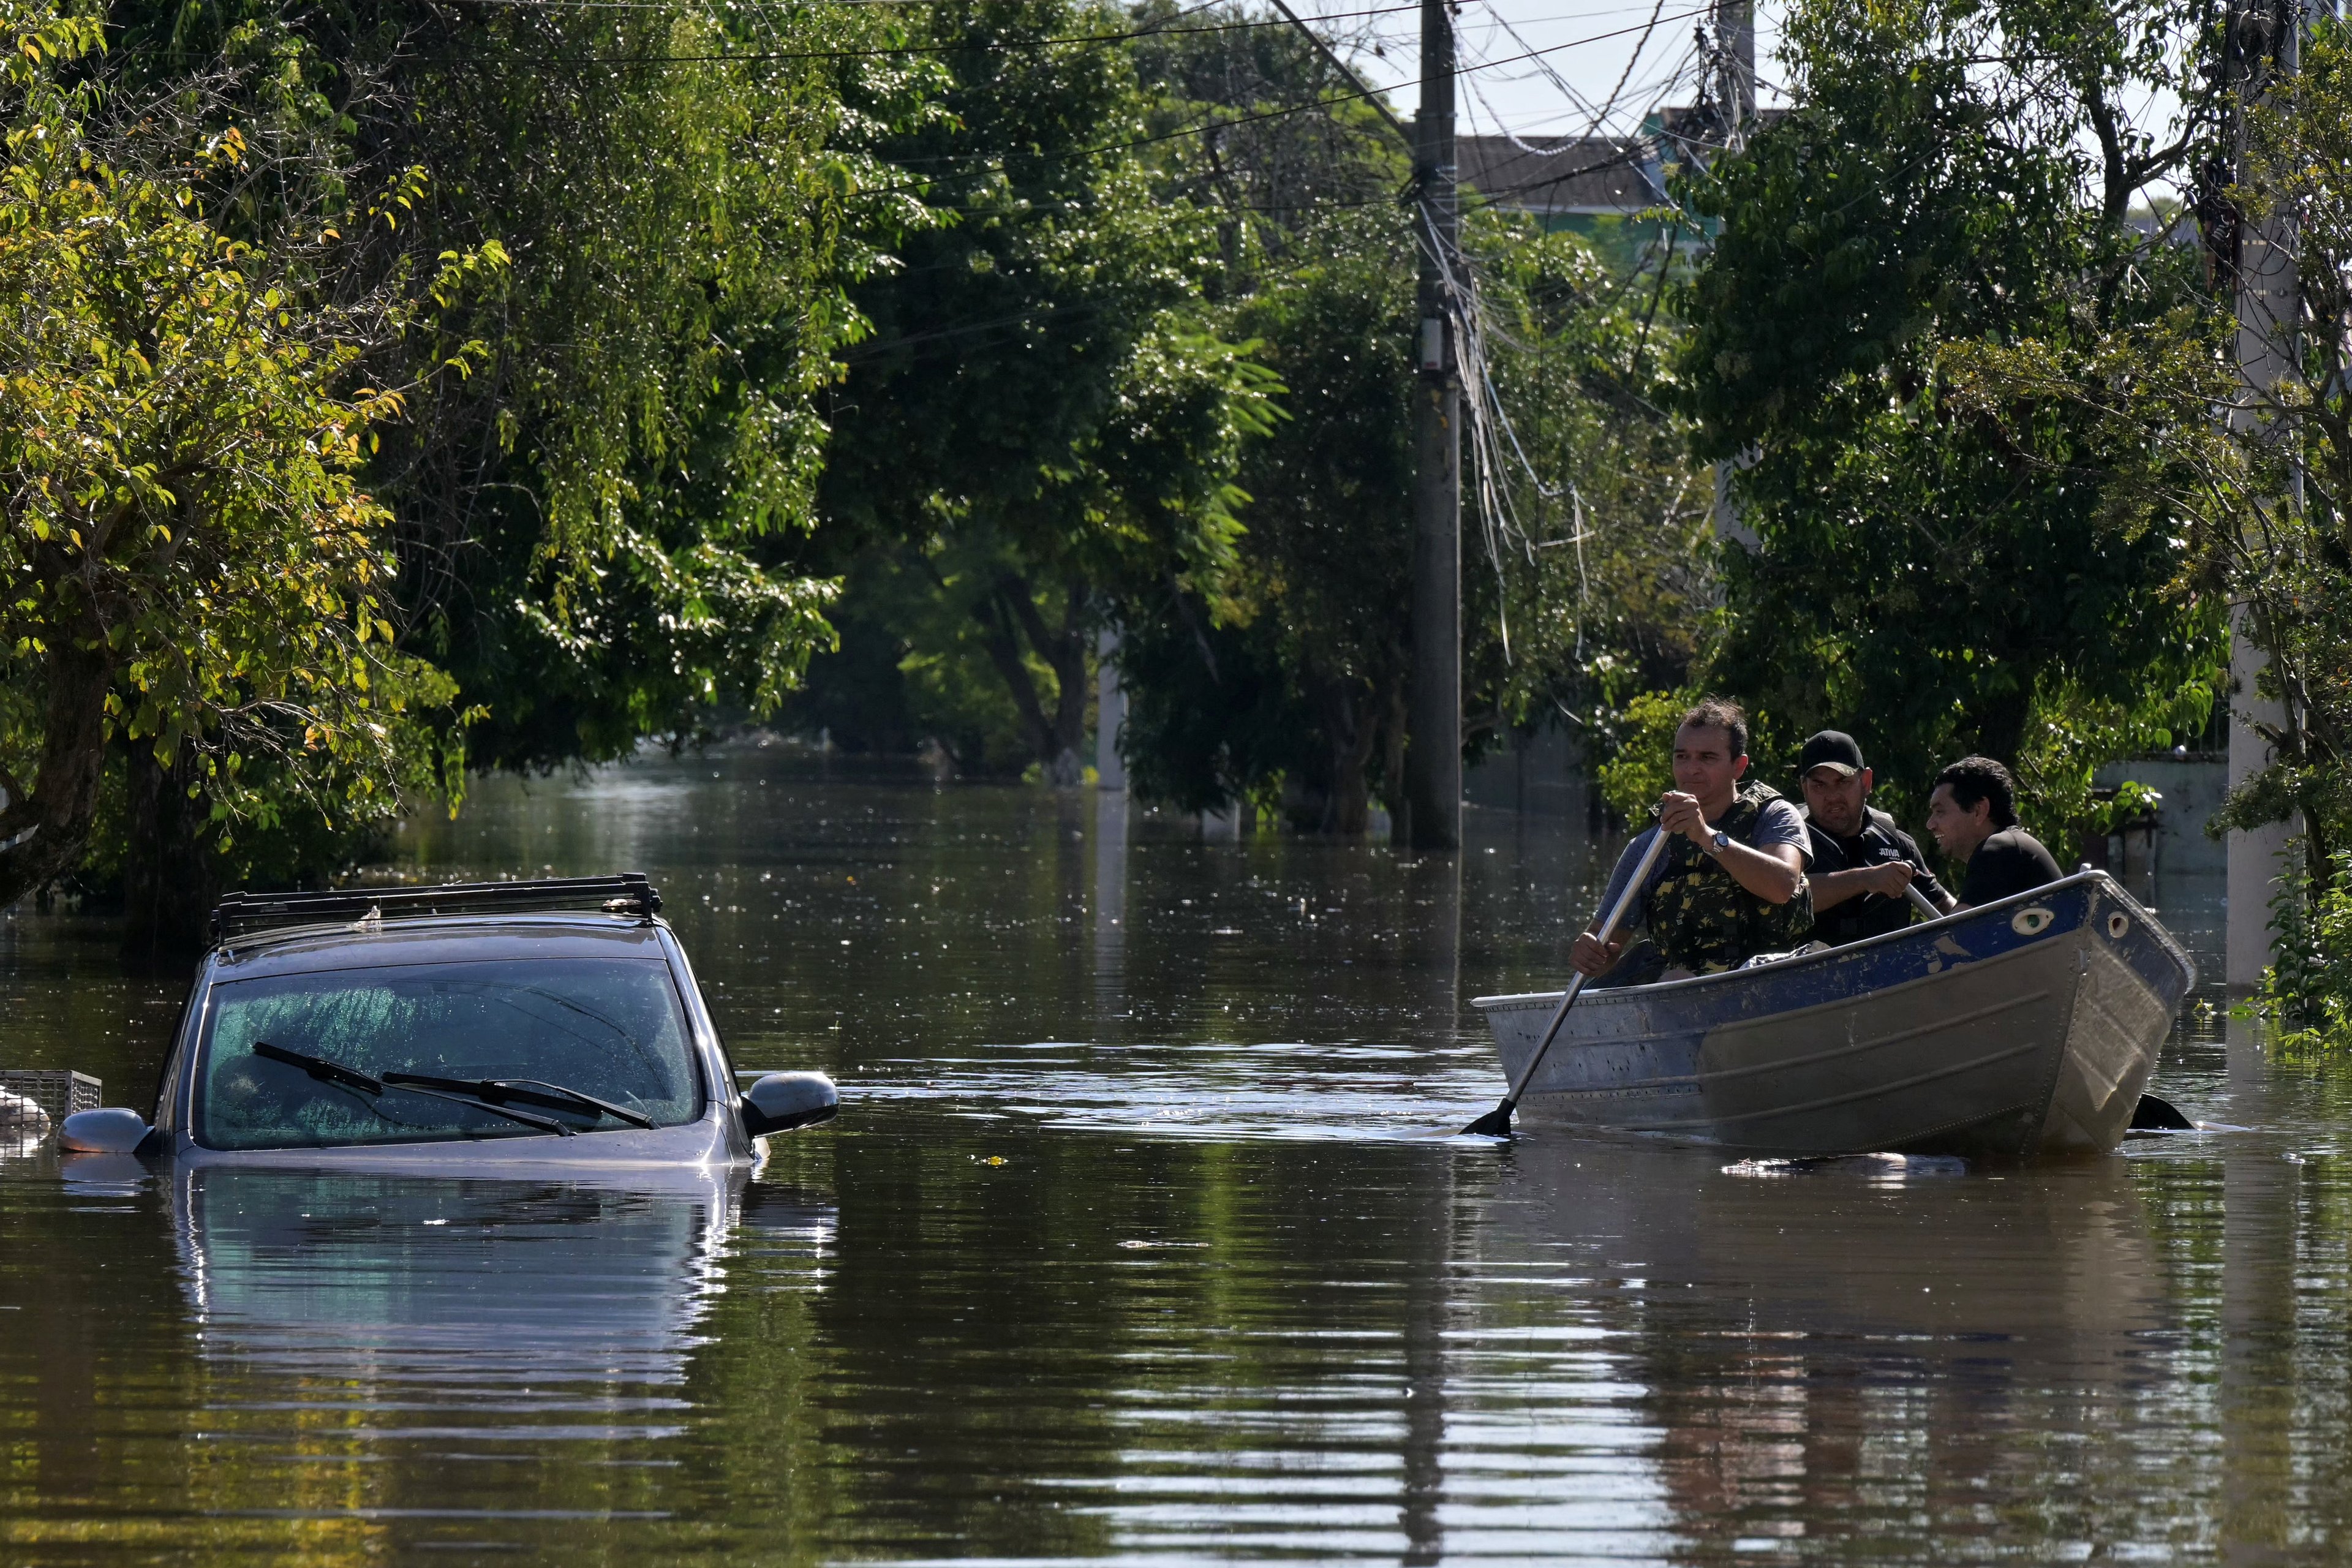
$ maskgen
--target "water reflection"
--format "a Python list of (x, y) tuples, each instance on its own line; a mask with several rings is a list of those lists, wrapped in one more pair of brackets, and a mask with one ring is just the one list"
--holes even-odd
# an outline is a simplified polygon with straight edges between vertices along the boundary
[(1123, 789), (1103, 788), (1095, 794), (1093, 926), (1095, 1010), (1098, 1032), (1116, 1028), (1126, 1011), (1125, 959), (1129, 835), (1129, 799)]
[[(184, 1285), (205, 1354), (288, 1374), (367, 1382), (355, 1405), (375, 1410), (390, 1390), (415, 1384), (442, 1405), (484, 1404), (511, 1416), (516, 1389), (535, 1390), (524, 1405), (533, 1412), (580, 1408), (564, 1391), (578, 1384), (677, 1384), (719, 1277), (719, 1260), (741, 1180), (682, 1170), (667, 1185), (605, 1189), (579, 1184), (481, 1182), (216, 1168), (170, 1173), (171, 1216)], [(656, 1428), (594, 1427), (575, 1435), (656, 1436)]]
[(756, 1246), (818, 1258), (833, 1240), (832, 1205), (763, 1190), (747, 1205), (741, 1173), (677, 1172), (625, 1184), (460, 1180), (215, 1168), (171, 1173), (166, 1204), (190, 1324), (208, 1384), (206, 1416), (248, 1466), (282, 1467), (297, 1495), (268, 1500), (237, 1488), (209, 1499), (226, 1516), (294, 1520), (419, 1521), (410, 1545), (440, 1540), (436, 1522), (668, 1517), (667, 1508), (625, 1507), (612, 1476), (676, 1464), (665, 1447), (687, 1430), (695, 1404), (686, 1389), (741, 1215)]
[[(780, 1142), (757, 1182), (663, 1192), (212, 1172), (196, 1180), (33, 1156), (0, 1166), (0, 1563), (589, 1559), (810, 1563), (850, 1559), (1181, 1562), (1279, 1556), (1676, 1563), (2340, 1560), (2352, 1535), (2351, 1074), (2274, 1061), (2249, 1029), (2191, 1019), (2165, 1053), (2163, 1089), (2193, 1115), (2255, 1129), (2131, 1144), (2125, 1158), (2004, 1169), (1865, 1161), (1727, 1171), (1721, 1154), (1542, 1133), (1506, 1150), (1425, 1138), (1493, 1105), (1493, 1057), (1461, 997), (1549, 980), (1611, 856), (1569, 824), (1473, 813), (1458, 859), (1271, 837), (1202, 847), (1111, 799), (809, 776), (766, 752), (735, 752), (559, 784), (485, 785), (467, 821), (412, 828), (408, 868), (431, 875), (641, 865), (657, 877), (741, 1066), (826, 1066), (845, 1079), (845, 1115), (822, 1135)], [(0, 964), (31, 1061), (149, 1075), (169, 1008), (89, 965), (95, 938), (30, 924), (0, 935)], [(2208, 958), (2210, 899), (2172, 885), (2165, 918)]]

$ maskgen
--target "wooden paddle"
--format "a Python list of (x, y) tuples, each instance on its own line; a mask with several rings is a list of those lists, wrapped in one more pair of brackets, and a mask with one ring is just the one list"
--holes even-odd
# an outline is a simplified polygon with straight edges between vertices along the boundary
[[(1466, 1135), (1510, 1137), (1513, 1112), (1547, 1055), (1570, 1010), (1585, 987), (1588, 977), (1580, 972), (1573, 976), (1535, 1050), (1496, 1109), (1477, 1119), (1464, 1130)], [(1606, 948), (1665, 848), (1668, 836), (1661, 826), (1614, 904), (1609, 908), (1596, 932), (1600, 942)]]
[[(2155, 1095), (2144, 1093), (2137, 1103), (2129, 1125), (2130, 1131), (2195, 1131), (2197, 1125), (2169, 1102)], [(1941, 919), (1943, 915), (1915, 884), (1906, 883), (1906, 890), (1911, 900), (1927, 920)]]

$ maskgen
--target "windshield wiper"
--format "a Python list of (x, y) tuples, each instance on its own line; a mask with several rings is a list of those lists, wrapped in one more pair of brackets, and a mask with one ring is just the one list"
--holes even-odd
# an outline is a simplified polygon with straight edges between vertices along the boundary
[(404, 1072), (386, 1072), (382, 1079), (386, 1085), (447, 1089), (476, 1096), (488, 1102), (502, 1105), (511, 1100), (532, 1105), (588, 1110), (640, 1128), (651, 1129), (655, 1124), (649, 1116), (563, 1086), (539, 1080), (494, 1079), (474, 1080)]
[(328, 1058), (276, 1046), (267, 1041), (254, 1041), (248, 1048), (253, 1055), (299, 1068), (314, 1079), (379, 1096), (392, 1089), (484, 1110), (523, 1125), (565, 1137), (577, 1136), (577, 1130), (554, 1119), (516, 1110), (494, 1101), (463, 1093), (448, 1092), (423, 1084), (400, 1081), (410, 1075), (389, 1074), (380, 1078)]
[(251, 1054), (299, 1068), (314, 1079), (341, 1084), (370, 1093), (383, 1093), (385, 1087), (381, 1080), (362, 1071), (326, 1058), (280, 1047), (267, 1041), (254, 1041), (249, 1047)]

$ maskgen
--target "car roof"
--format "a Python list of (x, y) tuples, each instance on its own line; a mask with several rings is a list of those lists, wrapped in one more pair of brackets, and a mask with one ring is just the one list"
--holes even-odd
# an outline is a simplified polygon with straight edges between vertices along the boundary
[(585, 912), (547, 912), (406, 918), (387, 921), (282, 928), (238, 939), (215, 949), (215, 983), (285, 974), (470, 961), (589, 957), (663, 959), (660, 933), (667, 923), (642, 916)]

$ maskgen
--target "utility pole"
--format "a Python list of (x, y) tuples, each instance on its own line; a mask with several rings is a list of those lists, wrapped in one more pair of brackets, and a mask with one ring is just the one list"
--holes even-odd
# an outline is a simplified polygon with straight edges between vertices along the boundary
[[(1756, 112), (1757, 87), (1755, 54), (1754, 0), (1716, 0), (1715, 14), (1717, 58), (1717, 98), (1722, 118), (1723, 154), (1735, 154), (1743, 149)], [(1732, 475), (1753, 460), (1752, 457), (1715, 463), (1713, 475), (1714, 502), (1711, 518), (1717, 535), (1751, 552), (1760, 548), (1760, 539), (1739, 516), (1731, 493)]]
[[(2242, 382), (2240, 404), (2230, 415), (2232, 427), (2250, 432), (2266, 424), (2277, 384), (2291, 374), (2300, 296), (2293, 219), (2282, 209), (2263, 219), (2236, 225), (2236, 350)], [(2227, 835), (2225, 983), (2234, 992), (2258, 987), (2271, 954), (2270, 904), (2295, 824), (2286, 822)], [(2303, 0), (2255, 0), (2231, 6), (2227, 43), (2240, 93), (2232, 174), (2243, 174), (2247, 110), (2284, 88), (2299, 68), (2304, 14)], [(2272, 748), (2256, 725), (2283, 730), (2290, 718), (2280, 702), (2257, 694), (2257, 679), (2269, 658), (2247, 635), (2247, 606), (2231, 606), (2231, 697), (2228, 739), (2228, 782), (2232, 790), (2273, 762)]]
[(1447, 282), (1460, 281), (1455, 137), (1455, 43), (1448, 0), (1422, 0), (1421, 102), (1415, 123), (1415, 220), (1419, 253), (1417, 383), (1414, 391), (1416, 461), (1412, 594), (1412, 657), (1403, 795), (1406, 819), (1399, 836), (1413, 849), (1454, 850), (1461, 843), (1462, 746), (1460, 539), (1460, 387), (1456, 357), (1456, 304)]
[(1754, 0), (1716, 0), (1716, 24), (1719, 67), (1718, 96), (1725, 120), (1725, 150), (1735, 153), (1743, 149), (1748, 130), (1757, 114)]

